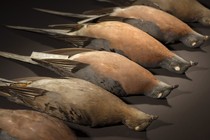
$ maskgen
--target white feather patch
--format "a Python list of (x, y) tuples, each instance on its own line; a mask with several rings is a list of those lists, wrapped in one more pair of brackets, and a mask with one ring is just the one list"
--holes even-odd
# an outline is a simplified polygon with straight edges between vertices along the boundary
[(40, 52), (32, 52), (31, 56), (30, 57), (30, 58), (35, 59), (67, 59), (70, 57), (68, 55), (64, 55), (52, 54)]

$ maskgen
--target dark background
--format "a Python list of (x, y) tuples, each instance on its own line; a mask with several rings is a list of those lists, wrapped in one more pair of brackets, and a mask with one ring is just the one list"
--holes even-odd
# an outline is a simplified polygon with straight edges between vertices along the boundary
[[(170, 96), (163, 100), (152, 99), (144, 96), (140, 96), (123, 98), (126, 102), (133, 105), (147, 113), (159, 115), (159, 119), (152, 124), (145, 132), (135, 132), (122, 125), (113, 126), (101, 128), (92, 128), (70, 124), (70, 127), (74, 129), (79, 139), (92, 140), (142, 140), (146, 139), (153, 140), (181, 140), (192, 139), (206, 140), (210, 138), (210, 114), (209, 110), (210, 102), (210, 69), (210, 40), (203, 45), (201, 49), (190, 49), (186, 48), (181, 44), (169, 45), (172, 51), (186, 59), (199, 62), (198, 66), (194, 67), (187, 71), (186, 75), (181, 75), (173, 74), (164, 70), (159, 69), (153, 70), (158, 78), (170, 84), (178, 84), (181, 86), (172, 92)], [(0, 6), (0, 50), (26, 55), (30, 55), (33, 50), (40, 51), (56, 48), (68, 47), (68, 45), (62, 42), (41, 35), (8, 29), (3, 26), (6, 25), (17, 25), (37, 27), (45, 27), (49, 24), (66, 23), (77, 21), (74, 19), (69, 19), (48, 14), (39, 12), (32, 9), (36, 7), (71, 12), (80, 12), (87, 10), (110, 6), (110, 4), (96, 2), (93, 0), (26, 0), (17, 1), (7, 0), (2, 0)], [(20, 77), (37, 76), (57, 76), (57, 75), (45, 69), (27, 64), (0, 58), (0, 77), (11, 79)], [(3, 98), (0, 98), (0, 108), (24, 108), (23, 106), (17, 105), (10, 102)], [(191, 24), (194, 30), (206, 35), (210, 35), (210, 27), (205, 27), (198, 24)], [(210, 3), (203, 0), (202, 3), (209, 7), (210, 7)]]

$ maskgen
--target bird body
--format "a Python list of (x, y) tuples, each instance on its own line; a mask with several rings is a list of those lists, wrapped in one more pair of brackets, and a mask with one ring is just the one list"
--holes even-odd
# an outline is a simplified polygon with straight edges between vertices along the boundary
[[(60, 75), (65, 77), (70, 76), (75, 77), (86, 80), (95, 84), (105, 89), (118, 96), (126, 96), (144, 94), (147, 96), (154, 98), (164, 98), (168, 96), (173, 89), (178, 87), (177, 85), (173, 86), (167, 84), (159, 80), (155, 77), (150, 72), (139, 65), (130, 60), (125, 57), (118, 54), (104, 51), (98, 51), (85, 49), (75, 48), (76, 49), (68, 48), (63, 49), (59, 49), (43, 52), (33, 52), (29, 59), (38, 65), (45, 67), (52, 70)], [(14, 56), (8, 53), (8, 55), (4, 52), (4, 58), (8, 56)], [(13, 59), (18, 57), (9, 57)], [(3, 54), (0, 51), (0, 55)], [(25, 56), (23, 60), (25, 62)]]
[[(78, 23), (91, 22), (95, 23), (99, 22), (108, 21), (121, 21), (127, 23), (144, 31), (158, 40), (166, 44), (171, 43), (173, 43), (177, 41), (181, 41), (185, 46), (193, 48), (200, 47), (208, 38), (208, 36), (204, 36), (195, 31), (189, 26), (185, 23), (183, 22), (179, 19), (161, 10), (152, 7), (141, 5), (135, 5), (133, 6), (124, 7), (102, 8), (102, 9), (86, 11), (84, 15), (71, 13), (66, 13), (54, 11), (42, 9), (35, 9), (40, 11), (58, 15), (62, 16), (71, 17), (82, 18), (82, 19), (86, 16), (90, 20), (86, 19), (78, 22)], [(53, 26), (60, 26), (58, 25), (50, 25)]]
[(86, 125), (94, 127), (99, 126), (111, 125), (120, 123), (124, 123), (126, 125), (130, 128), (137, 131), (141, 131), (147, 128), (153, 120), (158, 118), (155, 116), (144, 113), (139, 110), (128, 105), (115, 96), (95, 85), (86, 81), (74, 78), (63, 79), (59, 79), (43, 77), (36, 78), (24, 78), (24, 80), (15, 81), (11, 83), (5, 82), (3, 79), (0, 88), (1, 93), (0, 95), (5, 97), (11, 101), (28, 106), (40, 111), (56, 117), (66, 121), (82, 125)]
[(72, 140), (76, 140), (76, 138), (72, 131), (65, 125), (62, 121), (47, 115), (43, 113), (35, 112), (37, 111), (21, 110), (16, 110), (0, 109), (0, 139), (3, 140), (55, 140), (61, 139)]
[(177, 1), (171, 0), (131, 0), (133, 1), (125, 0), (97, 0), (100, 1), (110, 2), (120, 6), (139, 5), (146, 5), (154, 7), (158, 9), (160, 9), (167, 12), (184, 21), (185, 22), (198, 22), (206, 26), (209, 26), (210, 24), (210, 10), (199, 2), (198, 0), (175, 0)]
[[(161, 67), (173, 72), (183, 74), (190, 67), (197, 64), (192, 61), (188, 62), (182, 58), (168, 50), (165, 46), (155, 39), (146, 33), (128, 24), (116, 21), (106, 21), (108, 22), (103, 22), (95, 24), (89, 24), (81, 25), (77, 24), (71, 26), (66, 29), (60, 30), (62, 29), (43, 29), (26, 27), (10, 26), (8, 27), (12, 28), (29, 31), (41, 33), (49, 35), (69, 42), (76, 47), (80, 47), (93, 49), (102, 50), (112, 51), (120, 54), (125, 56), (131, 60), (139, 64), (144, 67), (148, 68), (152, 68)], [(177, 66), (180, 69), (176, 69)]]

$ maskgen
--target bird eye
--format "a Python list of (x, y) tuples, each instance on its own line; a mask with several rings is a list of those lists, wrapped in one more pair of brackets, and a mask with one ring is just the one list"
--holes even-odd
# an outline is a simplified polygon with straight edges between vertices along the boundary
[(164, 93), (158, 93), (157, 98), (161, 98), (163, 94)]
[(180, 66), (176, 66), (174, 68), (176, 71), (180, 71), (181, 70)]
[(135, 129), (135, 131), (139, 131), (140, 130), (140, 126), (136, 126)]
[(198, 43), (194, 42), (190, 45), (194, 46)]

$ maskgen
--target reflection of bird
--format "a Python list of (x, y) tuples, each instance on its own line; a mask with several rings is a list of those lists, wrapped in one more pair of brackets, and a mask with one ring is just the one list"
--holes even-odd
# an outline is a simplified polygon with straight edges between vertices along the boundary
[(155, 98), (166, 98), (173, 89), (179, 87), (169, 85), (158, 80), (147, 70), (126, 58), (118, 54), (109, 52), (75, 48), (75, 49), (70, 48), (68, 49), (60, 49), (48, 51), (45, 53), (32, 52), (31, 58), (3, 52), (0, 52), (1, 57), (2, 56), (20, 60), (25, 61), (31, 62), (32, 64), (36, 63), (40, 65), (48, 68), (63, 76), (71, 76), (83, 79), (91, 82), (119, 96), (136, 95), (144, 93), (147, 97), (148, 96)]
[(114, 21), (108, 21), (95, 24), (86, 24), (82, 25), (78, 24), (72, 26), (66, 29), (44, 29), (24, 27), (14, 26), (8, 26), (8, 27), (17, 29), (24, 30), (46, 34), (53, 36), (60, 39), (63, 39), (70, 42), (76, 47), (82, 47), (101, 50), (102, 49), (107, 50), (111, 50), (121, 54), (127, 57), (133, 61), (145, 67), (161, 67), (173, 72), (181, 74), (185, 72), (188, 68), (196, 64), (192, 61), (188, 62), (170, 51), (163, 45), (155, 39), (146, 33), (128, 24), (120, 22)]
[(25, 110), (12, 110), (0, 109), (0, 139), (3, 140), (60, 140), (58, 139), (67, 140), (76, 140), (75, 136), (70, 130), (62, 121), (55, 118), (49, 116), (45, 114), (33, 111)]
[[(185, 44), (185, 46), (193, 48), (200, 47), (208, 38), (208, 36), (204, 36), (198, 33), (191, 28), (186, 24), (177, 18), (165, 12), (151, 7), (139, 5), (134, 5), (136, 6), (131, 6), (123, 8), (118, 7), (101, 9), (96, 10), (88, 11), (83, 15), (82, 14), (66, 13), (48, 10), (42, 9), (35, 9), (37, 10), (53, 14), (70, 17), (83, 18), (86, 16), (86, 18), (90, 18), (90, 22), (115, 21), (121, 21), (132, 25), (146, 32), (158, 40), (164, 43), (172, 43), (176, 41), (180, 41)], [(80, 23), (89, 21), (88, 19), (78, 22)], [(52, 25), (55, 26), (59, 26), (57, 25)], [(94, 17), (95, 14), (95, 19)]]
[(88, 125), (93, 127), (97, 126), (101, 126), (110, 125), (118, 123), (124, 123), (128, 127), (136, 131), (140, 131), (146, 129), (150, 125), (153, 120), (157, 119), (157, 116), (146, 114), (137, 109), (130, 106), (126, 104), (118, 98), (112, 94), (86, 81), (74, 78), (64, 79), (58, 79), (42, 77), (36, 77), (32, 78), (25, 78), (22, 80), (17, 81), (13, 81), (1, 79), (1, 83), (0, 90), (2, 92), (0, 95), (5, 97), (11, 101), (28, 106), (40, 111), (44, 112), (61, 119), (67, 121), (83, 125)]
[(110, 2), (120, 6), (139, 5), (146, 5), (154, 7), (160, 9), (169, 13), (186, 22), (198, 22), (204, 25), (209, 26), (210, 26), (210, 10), (204, 6), (197, 0), (97, 0), (99, 1)]

